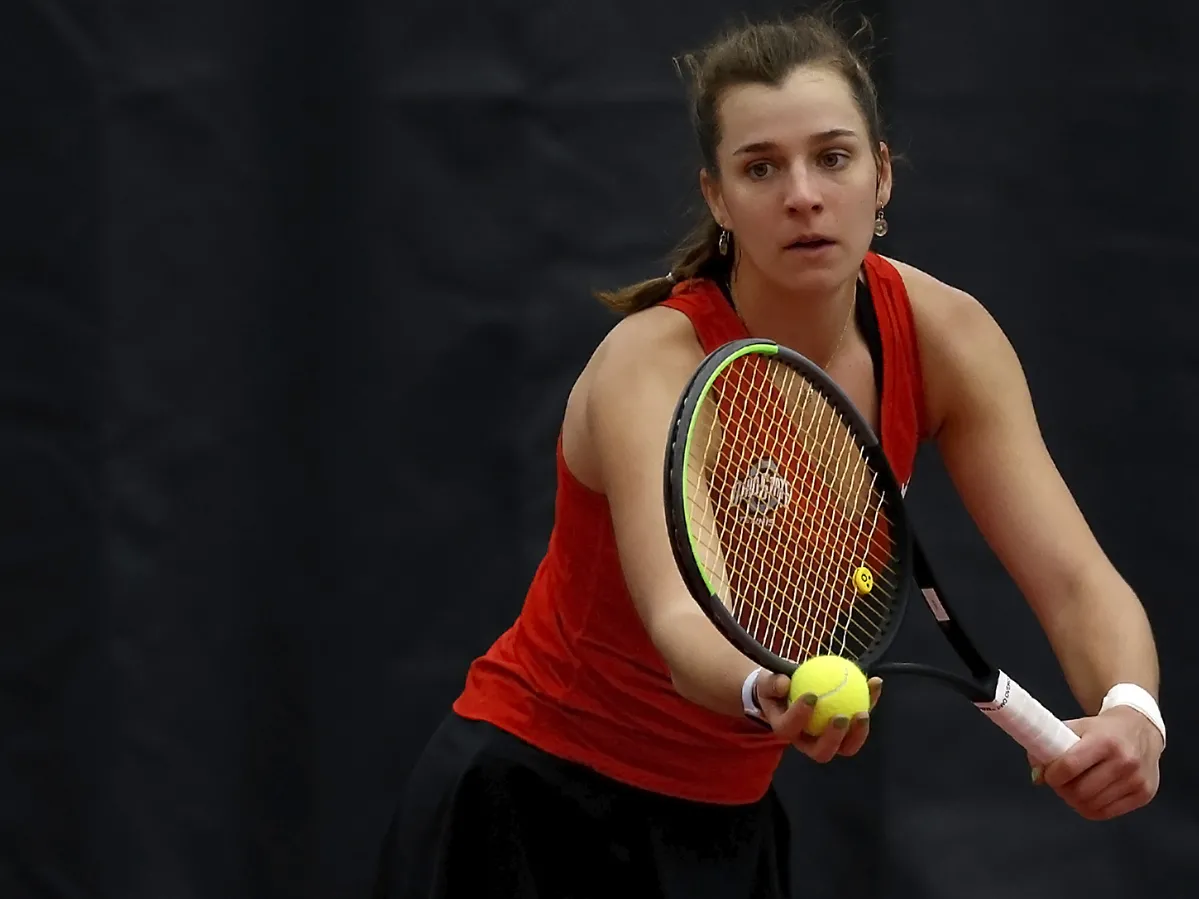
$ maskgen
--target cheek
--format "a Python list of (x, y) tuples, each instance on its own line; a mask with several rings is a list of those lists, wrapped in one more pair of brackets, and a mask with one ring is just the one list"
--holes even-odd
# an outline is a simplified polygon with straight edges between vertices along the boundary
[(846, 186), (851, 188), (856, 206), (870, 209), (873, 215), (877, 194), (874, 167), (864, 166), (856, 172), (851, 184)]
[(846, 223), (855, 235), (862, 231), (868, 236), (872, 236), (877, 209), (877, 198), (872, 180), (868, 185), (856, 186), (853, 192), (853, 199), (846, 207), (847, 219)]
[(740, 185), (726, 196), (726, 204), (738, 230), (751, 231), (761, 227), (764, 221), (768, 220), (775, 212), (777, 204), (773, 192), (762, 185)]

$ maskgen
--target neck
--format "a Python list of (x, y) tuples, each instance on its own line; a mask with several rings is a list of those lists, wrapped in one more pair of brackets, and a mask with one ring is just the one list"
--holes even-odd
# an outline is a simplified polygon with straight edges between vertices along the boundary
[(852, 279), (826, 291), (803, 293), (785, 290), (761, 277), (759, 273), (742, 264), (729, 284), (736, 309), (751, 335), (772, 340), (797, 352), (826, 368), (854, 326), (851, 322), (857, 279)]

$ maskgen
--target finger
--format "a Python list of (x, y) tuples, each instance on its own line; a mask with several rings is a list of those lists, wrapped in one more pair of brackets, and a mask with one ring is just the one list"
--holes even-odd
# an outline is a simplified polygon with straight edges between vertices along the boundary
[[(1085, 736), (1089, 725), (1093, 719), (1071, 719), (1063, 722), (1080, 738)], [(1048, 764), (1061, 759), (1045, 759), (1035, 756), (1030, 752), (1026, 752), (1027, 761), (1030, 767), (1044, 769)]]
[(760, 676), (757, 684), (760, 694), (772, 698), (784, 700), (788, 697), (790, 686), (790, 679), (786, 675), (774, 673), (767, 676)]
[(1078, 779), (1054, 788), (1055, 792), (1073, 809), (1086, 818), (1090, 819), (1094, 818), (1096, 810), (1101, 807), (1096, 801), (1101, 794), (1106, 794), (1104, 804), (1122, 796), (1128, 791), (1128, 783), (1121, 783), (1119, 779), (1113, 782), (1111, 778), (1115, 775), (1110, 765), (1104, 763), (1091, 769)]
[(1135, 760), (1129, 763), (1122, 759), (1108, 757), (1059, 789), (1063, 795), (1079, 807), (1093, 806), (1106, 805), (1129, 790), (1129, 777), (1138, 770)]
[(839, 748), (839, 753), (844, 756), (851, 757), (857, 754), (863, 746), (869, 734), (870, 720), (868, 713), (860, 713), (855, 715), (850, 725), (849, 730)]
[(881, 694), (883, 683), (882, 679), (878, 677), (873, 677), (868, 680), (868, 684), (870, 700), (869, 708), (872, 712), (877, 703)]
[(785, 713), (789, 705), (787, 696), (789, 692), (789, 680), (786, 676), (765, 672), (759, 676), (754, 689), (759, 706), (765, 711), (774, 710), (774, 717), (779, 717)]
[(814, 744), (807, 747), (799, 747), (813, 760), (822, 763), (829, 762), (837, 755), (843, 741), (847, 735), (850, 722), (849, 717), (841, 715), (829, 721), (823, 732), (816, 739)]
[(1058, 758), (1043, 766), (1043, 781), (1056, 790), (1073, 781), (1102, 761), (1108, 754), (1108, 745), (1102, 740), (1088, 739), (1085, 735), (1082, 739)]
[(1157, 788), (1155, 780), (1146, 777), (1139, 765), (1133, 763), (1131, 772), (1126, 764), (1119, 767), (1123, 774), (1091, 798), (1086, 804), (1087, 811), (1099, 821), (1108, 818), (1108, 809), (1115, 804), (1130, 799), (1138, 807), (1150, 801), (1156, 793)]
[(813, 694), (805, 694), (789, 705), (776, 699), (763, 701), (763, 710), (776, 735), (784, 741), (794, 742), (800, 738), (809, 723), (818, 698)]
[(765, 711), (771, 708), (775, 713), (775, 717), (781, 716), (786, 712), (789, 705), (788, 697), (790, 689), (790, 681), (787, 675), (763, 673), (758, 679), (755, 685), (755, 691), (759, 706)]
[(1151, 797), (1147, 797), (1141, 792), (1133, 790), (1098, 808), (1091, 817), (1095, 820), (1110, 820), (1138, 809), (1145, 805)]
[(1106, 810), (1115, 803), (1120, 802), (1128, 798), (1143, 795), (1129, 779), (1125, 778), (1113, 784), (1091, 799), (1081, 804), (1078, 810), (1086, 817), (1093, 820), (1104, 820), (1106, 816)]

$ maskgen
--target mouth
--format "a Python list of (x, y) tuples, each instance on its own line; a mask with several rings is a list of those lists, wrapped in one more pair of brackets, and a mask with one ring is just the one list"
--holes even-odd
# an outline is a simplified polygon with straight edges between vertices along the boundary
[(809, 251), (823, 249), (833, 245), (836, 241), (819, 236), (812, 236), (799, 239), (785, 246), (785, 249), (792, 250)]

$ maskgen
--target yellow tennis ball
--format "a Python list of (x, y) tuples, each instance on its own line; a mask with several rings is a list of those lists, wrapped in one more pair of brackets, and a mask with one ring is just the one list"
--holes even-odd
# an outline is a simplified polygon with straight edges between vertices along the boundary
[(806, 694), (814, 694), (818, 699), (806, 731), (813, 736), (819, 736), (833, 718), (842, 715), (852, 719), (854, 715), (870, 710), (869, 688), (866, 676), (854, 662), (838, 656), (826, 655), (811, 658), (802, 663), (790, 677), (789, 699), (793, 703)]

